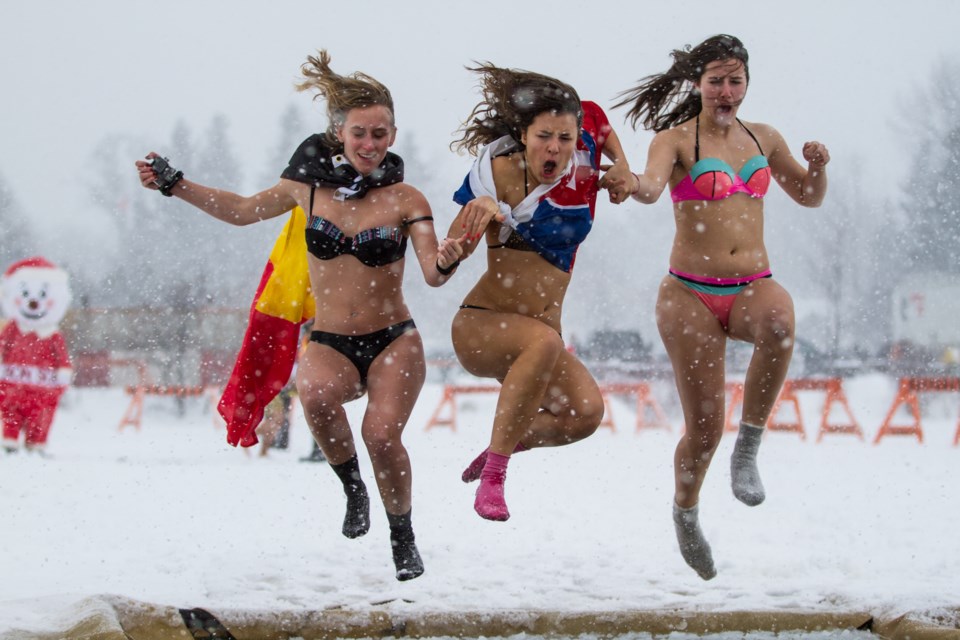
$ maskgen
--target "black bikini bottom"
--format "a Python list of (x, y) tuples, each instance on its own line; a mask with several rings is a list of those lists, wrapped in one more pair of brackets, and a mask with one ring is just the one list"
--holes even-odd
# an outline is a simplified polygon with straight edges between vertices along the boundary
[(416, 325), (411, 318), (375, 332), (362, 335), (344, 335), (312, 330), (310, 337), (311, 341), (331, 347), (349, 359), (359, 372), (361, 385), (366, 387), (369, 368), (375, 360), (395, 339), (408, 332), (416, 329)]

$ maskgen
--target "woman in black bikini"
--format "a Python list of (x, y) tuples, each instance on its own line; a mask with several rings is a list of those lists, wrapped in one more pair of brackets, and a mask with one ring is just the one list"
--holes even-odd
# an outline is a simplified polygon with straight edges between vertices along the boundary
[(238, 226), (283, 215), (299, 204), (307, 213), (306, 234), (310, 282), (317, 302), (311, 341), (300, 358), (296, 381), (299, 395), (312, 434), (343, 484), (347, 505), (342, 531), (349, 538), (365, 535), (369, 528), (369, 498), (360, 474), (354, 440), (343, 405), (368, 393), (368, 402), (361, 429), (390, 526), (397, 580), (414, 579), (424, 571), (411, 526), (411, 465), (401, 437), (425, 378), (423, 345), (402, 295), (405, 247), (410, 240), (427, 284), (440, 287), (455, 269), (462, 251), (458, 238), (438, 242), (428, 202), (418, 190), (404, 183), (402, 159), (388, 151), (396, 136), (392, 98), (388, 88), (364, 73), (341, 76), (332, 71), (326, 50), (301, 67), (305, 78), (298, 90), (313, 90), (327, 101), (328, 131), (310, 137), (297, 149), (277, 186), (248, 197), (200, 185), (171, 170), (157, 174), (151, 161), (155, 153), (136, 163), (143, 186), (180, 198), (218, 219)]
[(788, 292), (772, 277), (763, 238), (764, 198), (770, 185), (776, 183), (799, 205), (817, 208), (826, 194), (829, 153), (823, 143), (807, 142), (802, 150), (806, 168), (794, 158), (780, 133), (767, 124), (742, 122), (736, 117), (749, 87), (748, 53), (738, 38), (719, 34), (692, 48), (673, 51), (674, 63), (667, 72), (647, 77), (616, 106), (629, 106), (629, 119), (657, 132), (650, 146), (646, 169), (630, 186), (634, 198), (643, 203), (655, 203), (668, 185), (673, 199), (676, 228), (668, 275), (663, 280), (656, 306), (657, 325), (674, 370), (686, 428), (675, 452), (675, 499), (672, 512), (682, 557), (706, 581), (716, 576), (711, 550), (699, 526), (699, 492), (724, 429), (725, 349), (728, 338), (754, 344), (754, 351), (745, 379), (742, 421), (731, 461), (732, 490), (737, 500), (754, 507), (766, 498), (755, 461), (763, 429), (786, 376), (794, 341), (793, 304)]

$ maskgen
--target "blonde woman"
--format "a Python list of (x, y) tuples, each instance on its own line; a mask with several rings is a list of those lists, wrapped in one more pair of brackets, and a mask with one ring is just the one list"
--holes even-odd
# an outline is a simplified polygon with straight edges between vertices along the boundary
[(241, 226), (276, 217), (298, 205), (307, 212), (306, 235), (310, 284), (316, 295), (315, 321), (308, 345), (300, 357), (296, 380), (297, 389), (311, 432), (342, 484), (346, 497), (346, 513), (341, 533), (350, 538), (366, 535), (370, 525), (368, 495), (359, 468), (355, 442), (343, 405), (367, 393), (368, 401), (360, 429), (387, 515), (397, 580), (410, 580), (425, 571), (415, 541), (411, 522), (412, 477), (410, 460), (401, 437), (425, 379), (424, 347), (401, 291), (408, 240), (427, 284), (439, 287), (453, 274), (462, 251), (456, 238), (438, 242), (429, 205), (420, 191), (403, 182), (403, 161), (389, 150), (396, 137), (393, 100), (387, 87), (364, 72), (342, 77), (331, 69), (329, 53), (321, 51), (304, 63), (301, 90), (313, 91), (326, 102), (329, 125), (324, 133), (313, 135), (299, 146), (277, 185), (248, 197), (197, 184), (169, 170), (159, 175), (150, 160), (136, 162), (143, 186), (180, 198), (222, 221)]

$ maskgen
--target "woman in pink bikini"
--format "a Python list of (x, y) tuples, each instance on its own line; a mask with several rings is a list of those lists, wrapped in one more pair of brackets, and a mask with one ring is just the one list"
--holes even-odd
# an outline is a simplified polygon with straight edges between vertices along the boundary
[(731, 462), (733, 494), (750, 507), (761, 504), (765, 496), (755, 459), (764, 427), (787, 374), (794, 341), (794, 311), (789, 293), (772, 278), (763, 238), (764, 196), (773, 181), (801, 206), (818, 207), (826, 194), (828, 149), (816, 141), (802, 146), (806, 169), (793, 157), (779, 132), (767, 124), (742, 122), (737, 116), (749, 84), (748, 53), (738, 38), (718, 34), (693, 47), (672, 51), (673, 65), (664, 73), (648, 76), (636, 87), (623, 93), (619, 106), (628, 106), (631, 123), (657, 132), (650, 146), (646, 170), (629, 186), (638, 202), (655, 203), (668, 184), (673, 202), (676, 227), (668, 275), (663, 279), (656, 306), (658, 329), (673, 366), (686, 426), (675, 453), (675, 498), (673, 516), (680, 549), (685, 561), (706, 581), (717, 575), (710, 548), (699, 527), (698, 504), (701, 485), (724, 430), (725, 353), (727, 338), (753, 343), (755, 349), (746, 374), (742, 419)]

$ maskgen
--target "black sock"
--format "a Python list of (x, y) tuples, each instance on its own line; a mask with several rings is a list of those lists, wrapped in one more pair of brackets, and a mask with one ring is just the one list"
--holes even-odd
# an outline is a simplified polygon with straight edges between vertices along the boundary
[(416, 546), (411, 520), (412, 509), (405, 514), (397, 515), (387, 513), (390, 530), (390, 537), (396, 571), (396, 579), (403, 581), (412, 579), (421, 575), (424, 571), (423, 563)]
[(357, 486), (365, 488), (360, 473), (358, 459), (356, 454), (343, 463), (330, 465), (343, 484), (345, 492), (349, 492), (356, 489)]
[(359, 537), (367, 533), (370, 525), (369, 510), (369, 499), (365, 485), (360, 476), (358, 460), (356, 454), (345, 462), (337, 465), (330, 465), (342, 482), (347, 501), (345, 515), (342, 528), (343, 535), (349, 538)]

